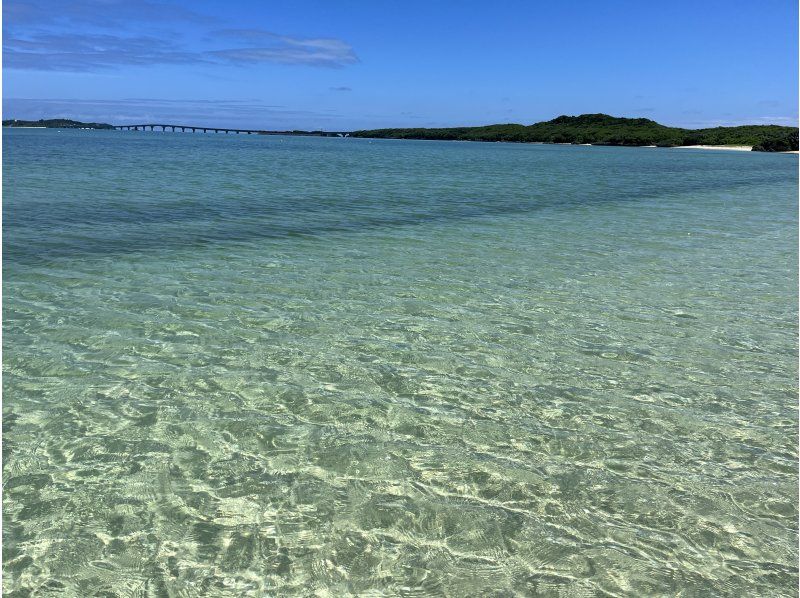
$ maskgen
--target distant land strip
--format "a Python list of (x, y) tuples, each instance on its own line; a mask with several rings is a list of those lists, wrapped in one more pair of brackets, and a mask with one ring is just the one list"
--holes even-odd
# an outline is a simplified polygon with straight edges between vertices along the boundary
[(636, 119), (615, 117), (604, 114), (585, 114), (578, 116), (560, 116), (550, 121), (536, 123), (528, 126), (517, 124), (499, 124), (475, 127), (439, 128), (399, 128), (355, 131), (350, 135), (358, 137), (405, 139), (429, 139), (452, 140), (553, 143), (621, 146), (647, 146), (670, 147), (707, 145), (712, 146), (751, 146), (754, 151), (767, 151), (774, 152), (798, 150), (798, 128), (774, 125), (752, 125), (698, 129), (686, 129), (666, 126), (645, 118)]
[(64, 119), (55, 119), (34, 121), (4, 120), (3, 126), (28, 127), (110, 129), (156, 127), (162, 129), (246, 133), (281, 135), (319, 136), (402, 139), (571, 144), (619, 146), (646, 146), (669, 147), (694, 146), (749, 146), (754, 151), (779, 152), (798, 150), (798, 128), (775, 125), (751, 125), (697, 129), (669, 127), (645, 118), (623, 118), (600, 114), (585, 114), (578, 116), (560, 116), (552, 120), (529, 125), (511, 124), (498, 124), (474, 127), (434, 128), (395, 128), (336, 132), (324, 131), (272, 131), (162, 124), (131, 125), (113, 125), (102, 123), (85, 123)]
[(34, 121), (26, 120), (11, 119), (2, 121), (3, 127), (20, 128), (44, 128), (112, 130), (168, 131), (168, 129), (172, 132), (204, 132), (242, 134), (277, 135), (316, 136), (341, 137), (350, 136), (350, 132), (324, 131), (282, 130), (237, 129), (232, 127), (219, 127), (154, 123), (123, 125), (114, 125), (106, 123), (89, 123), (66, 119), (42, 119)]

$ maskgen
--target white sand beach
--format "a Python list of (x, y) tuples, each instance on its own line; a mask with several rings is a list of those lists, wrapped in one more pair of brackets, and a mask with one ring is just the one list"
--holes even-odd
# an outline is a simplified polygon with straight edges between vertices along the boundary
[(687, 146), (676, 146), (676, 149), (705, 149), (720, 150), (743, 151), (752, 151), (752, 146), (734, 145), (689, 145)]

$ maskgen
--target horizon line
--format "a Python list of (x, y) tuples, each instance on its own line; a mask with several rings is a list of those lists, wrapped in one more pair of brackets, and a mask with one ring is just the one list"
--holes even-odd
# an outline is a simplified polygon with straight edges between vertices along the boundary
[(76, 122), (108, 125), (113, 127), (158, 126), (185, 128), (249, 131), (256, 132), (288, 132), (292, 131), (309, 132), (324, 132), (337, 133), (378, 130), (405, 129), (465, 129), (495, 126), (520, 126), (527, 127), (550, 122), (562, 117), (573, 118), (588, 116), (603, 116), (631, 120), (643, 120), (670, 128), (690, 130), (697, 130), (721, 128), (732, 128), (748, 126), (767, 127), (771, 126), (787, 128), (800, 128), (800, 123), (791, 125), (768, 122), (751, 122), (732, 125), (717, 125), (693, 127), (666, 125), (648, 117), (640, 116), (616, 116), (599, 112), (592, 112), (573, 115), (563, 113), (548, 120), (537, 121), (527, 124), (516, 122), (494, 122), (485, 124), (473, 125), (427, 126), (386, 126), (367, 128), (337, 129), (304, 128), (262, 129), (246, 129), (229, 126), (203, 125), (190, 125), (156, 122), (121, 124), (109, 122), (79, 120), (74, 117), (61, 116), (57, 117), (42, 117), (38, 119), (14, 118), (4, 118), (3, 123), (10, 121), (36, 122), (54, 120), (68, 120)]

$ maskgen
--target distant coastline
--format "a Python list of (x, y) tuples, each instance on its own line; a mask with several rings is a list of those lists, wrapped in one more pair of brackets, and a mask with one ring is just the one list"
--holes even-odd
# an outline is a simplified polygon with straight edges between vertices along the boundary
[(781, 152), (798, 150), (798, 128), (774, 125), (752, 125), (698, 129), (686, 129), (662, 125), (652, 120), (641, 118), (636, 119), (615, 117), (604, 114), (586, 114), (578, 116), (560, 116), (552, 120), (529, 125), (511, 124), (499, 124), (476, 127), (434, 128), (398, 128), (354, 131), (351, 136), (373, 138), (525, 142), (588, 145), (628, 146), (637, 147), (690, 147), (708, 149), (735, 147), (748, 148), (754, 151)]
[(471, 127), (439, 128), (398, 128), (363, 130), (345, 132), (292, 130), (288, 131), (277, 131), (166, 124), (116, 125), (105, 123), (88, 123), (66, 119), (43, 119), (32, 121), (11, 119), (2, 121), (3, 127), (26, 128), (112, 129), (167, 130), (258, 134), (267, 135), (349, 137), (384, 139), (402, 139), (531, 143), (596, 146), (658, 147), (697, 149), (716, 149), (742, 151), (783, 152), (798, 152), (798, 128), (775, 125), (749, 125), (700, 129), (688, 129), (666, 126), (645, 118), (632, 119), (599, 114), (585, 114), (578, 116), (560, 116), (550, 121), (524, 125), (510, 123)]
[(29, 120), (8, 119), (2, 121), (2, 127), (23, 128), (61, 128), (84, 129), (101, 129), (112, 130), (115, 126), (105, 123), (98, 123), (92, 122), (88, 123), (67, 119), (42, 119), (33, 121)]
[(164, 123), (156, 123), (116, 125), (105, 123), (88, 123), (66, 119), (42, 119), (35, 121), (12, 119), (1, 121), (4, 128), (45, 128), (68, 129), (101, 130), (147, 130), (154, 131), (158, 130), (165, 131), (169, 129), (173, 132), (201, 132), (268, 135), (303, 136), (338, 137), (349, 137), (351, 132), (328, 131), (316, 130), (312, 131), (298, 130), (275, 130), (241, 129), (229, 127), (219, 127)]

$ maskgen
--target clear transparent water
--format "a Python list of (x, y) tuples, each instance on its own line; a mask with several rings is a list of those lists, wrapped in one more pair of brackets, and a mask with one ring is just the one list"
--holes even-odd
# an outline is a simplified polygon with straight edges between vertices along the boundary
[(11, 596), (311, 596), (694, 596), (797, 595), (797, 566), (797, 160), (794, 156), (674, 150), (113, 132), (5, 130), (3, 269), (4, 586)]

